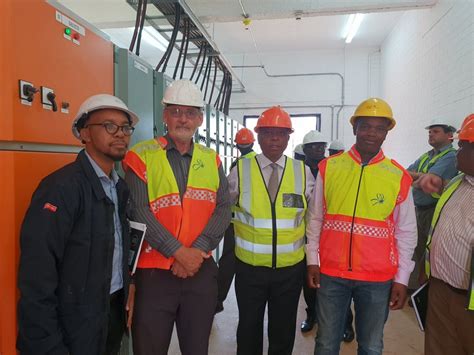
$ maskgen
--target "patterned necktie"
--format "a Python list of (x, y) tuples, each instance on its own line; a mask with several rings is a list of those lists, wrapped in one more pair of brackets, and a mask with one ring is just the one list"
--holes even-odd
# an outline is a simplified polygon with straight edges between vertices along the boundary
[(279, 183), (278, 178), (278, 166), (275, 162), (269, 165), (273, 168), (268, 184), (268, 191), (272, 202), (274, 202), (276, 197)]

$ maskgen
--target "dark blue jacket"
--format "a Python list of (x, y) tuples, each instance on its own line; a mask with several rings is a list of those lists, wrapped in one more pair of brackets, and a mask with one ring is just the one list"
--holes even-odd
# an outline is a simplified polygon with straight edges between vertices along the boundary
[[(83, 150), (74, 162), (60, 169), (43, 179), (34, 193), (22, 225), (20, 238), (21, 250), (18, 283), (21, 295), (18, 306), (19, 333), (16, 346), (22, 354), (45, 354), (98, 355), (104, 352), (107, 332), (114, 239), (113, 203), (106, 195), (99, 180)], [(129, 281), (127, 260), (130, 246), (128, 221), (126, 215), (129, 193), (124, 181), (120, 179), (117, 188), (120, 218), (122, 223), (124, 292), (126, 301)]]

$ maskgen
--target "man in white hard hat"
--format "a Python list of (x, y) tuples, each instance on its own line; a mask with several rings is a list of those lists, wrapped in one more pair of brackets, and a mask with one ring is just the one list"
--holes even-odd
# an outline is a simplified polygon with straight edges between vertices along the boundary
[(305, 155), (303, 149), (303, 144), (299, 144), (297, 145), (296, 145), (293, 151), (295, 161), (296, 160), (304, 161), (305, 159)]
[(456, 130), (452, 125), (445, 120), (433, 120), (429, 126), (425, 127), (428, 131), (428, 144), (434, 148), (419, 157), (418, 159), (407, 168), (414, 181), (413, 195), (416, 211), (418, 234), (418, 241), (413, 258), (416, 264), (414, 271), (410, 278), (409, 289), (413, 291), (420, 286), (419, 273), (424, 264), (424, 252), (430, 228), (431, 222), (439, 196), (426, 193), (416, 186), (419, 178), (426, 174), (433, 174), (438, 176), (445, 181), (445, 184), (457, 174), (456, 163), (456, 149), (452, 146), (453, 135)]
[(72, 127), (73, 134), (85, 144), (85, 149), (79, 153), (76, 160), (43, 179), (34, 193), (22, 226), (20, 240), (21, 249), (18, 282), (21, 295), (18, 306), (19, 328), (17, 346), (21, 354), (118, 354), (126, 323), (125, 313), (129, 282), (128, 257), (130, 246), (126, 213), (129, 191), (124, 182), (114, 170), (114, 163), (123, 159), (138, 118), (119, 98), (106, 94), (100, 94), (88, 98), (80, 107)]
[(328, 149), (329, 151), (329, 155), (331, 156), (342, 152), (345, 150), (345, 146), (344, 145), (341, 141), (337, 140), (335, 140), (331, 142)]
[(125, 177), (131, 191), (131, 197), (134, 204), (134, 219), (147, 225), (146, 237), (138, 263), (135, 280), (136, 289), (132, 330), (134, 354), (167, 354), (173, 329), (176, 323), (181, 352), (186, 355), (203, 355), (208, 353), (209, 337), (217, 301), (217, 266), (210, 253), (217, 247), (230, 221), (230, 201), (227, 182), (220, 159), (215, 151), (193, 142), (194, 134), (203, 121), (203, 94), (190, 80), (177, 80), (166, 89), (163, 100), (164, 108), (163, 119), (168, 131), (167, 135), (139, 143), (131, 149), (124, 160)]
[[(325, 152), (328, 141), (323, 134), (316, 130), (311, 130), (304, 136), (302, 146), (304, 154), (304, 163), (309, 167), (314, 178), (316, 178), (318, 171), (318, 165), (325, 157)], [(316, 312), (316, 289), (308, 287), (308, 283), (304, 281), (303, 288), (303, 293), (307, 308), (306, 306), (307, 317), (301, 324), (301, 331), (304, 333), (311, 331), (317, 321)], [(305, 281), (307, 277), (305, 273)]]

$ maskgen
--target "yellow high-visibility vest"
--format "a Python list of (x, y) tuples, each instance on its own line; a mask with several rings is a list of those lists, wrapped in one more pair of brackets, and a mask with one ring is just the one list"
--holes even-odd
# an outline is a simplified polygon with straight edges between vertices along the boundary
[(286, 157), (285, 166), (276, 198), (274, 203), (272, 203), (256, 157), (248, 159), (242, 159), (238, 160), (239, 196), (238, 202), (233, 209), (234, 215), (233, 219), (235, 234), (235, 251), (238, 259), (250, 265), (277, 268), (295, 265), (304, 258), (305, 215), (307, 207), (307, 203), (305, 195), (306, 183), (305, 167), (302, 162)]
[(325, 159), (319, 165), (319, 172), (323, 181), (324, 191), (324, 219), (319, 243), (320, 266), (321, 272), (327, 275), (354, 280), (383, 282), (394, 278), (398, 268), (398, 252), (394, 233), (395, 225), (393, 214), (396, 206), (405, 200), (409, 193), (412, 180), (408, 173), (398, 163), (385, 157), (381, 150), (368, 164), (362, 164), (359, 153), (353, 146), (349, 151)]
[(445, 189), (438, 201), (434, 212), (428, 237), (426, 246), (425, 259), (425, 271), (427, 276), (430, 276), (430, 259), (429, 261), (430, 253), (431, 239), (439, 219), (441, 212), (445, 205), (459, 186), (461, 184), (464, 174), (459, 174), (451, 180)]

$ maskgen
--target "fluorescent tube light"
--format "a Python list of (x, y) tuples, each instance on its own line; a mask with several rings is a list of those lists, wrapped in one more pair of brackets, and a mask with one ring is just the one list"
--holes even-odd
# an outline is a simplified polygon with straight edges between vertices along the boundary
[(358, 14), (351, 14), (349, 17), (344, 33), (345, 41), (347, 44), (350, 43), (356, 34), (363, 20), (365, 15), (360, 13), (356, 13)]
[(147, 43), (155, 47), (164, 52), (167, 48), (169, 42), (158, 32), (152, 27), (151, 26), (147, 26), (143, 28), (142, 37)]

